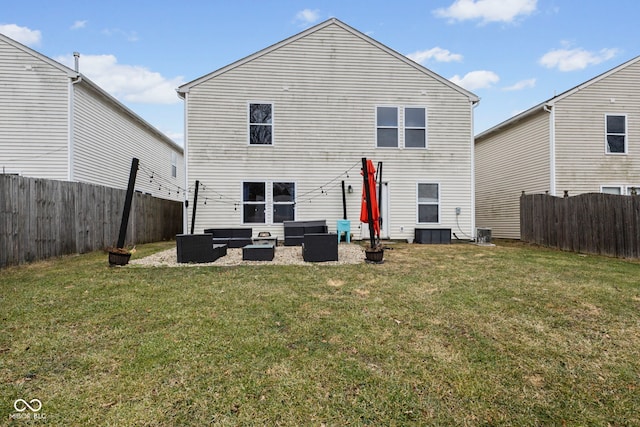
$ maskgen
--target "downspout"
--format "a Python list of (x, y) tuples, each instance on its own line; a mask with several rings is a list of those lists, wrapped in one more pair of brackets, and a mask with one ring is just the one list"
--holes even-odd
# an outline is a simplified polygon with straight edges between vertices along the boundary
[(549, 190), (551, 196), (556, 196), (556, 169), (555, 146), (555, 110), (550, 104), (545, 104), (543, 107), (544, 111), (548, 112), (550, 114), (549, 119), (549, 138), (550, 160), (550, 186)]
[(189, 105), (188, 100), (188, 92), (183, 93), (179, 93), (179, 96), (183, 98), (185, 103), (184, 110), (183, 126), (184, 130), (183, 155), (184, 179), (183, 189), (185, 188), (184, 196), (185, 200), (183, 204), (183, 233), (188, 234), (188, 211), (189, 189), (188, 182), (189, 177), (188, 170), (188, 108)]
[(71, 78), (69, 88), (69, 96), (68, 109), (69, 109), (68, 124), (68, 181), (74, 182), (75, 180), (74, 162), (75, 158), (74, 154), (75, 148), (75, 134), (74, 130), (75, 124), (74, 117), (75, 105), (74, 101), (75, 85), (82, 81), (82, 77), (78, 70), (79, 70), (79, 53), (74, 51), (75, 67), (76, 76)]
[(474, 110), (478, 105), (480, 101), (471, 101), (471, 105), (470, 109), (471, 115), (471, 184), (471, 196), (470, 200), (471, 216), (471, 235), (476, 242), (477, 240), (475, 215), (476, 215), (475, 180), (475, 147), (474, 124)]

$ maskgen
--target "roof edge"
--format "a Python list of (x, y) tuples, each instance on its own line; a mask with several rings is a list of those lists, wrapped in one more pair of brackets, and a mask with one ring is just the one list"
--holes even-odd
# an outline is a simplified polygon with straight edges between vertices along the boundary
[(558, 102), (571, 95), (590, 86), (611, 75), (623, 69), (640, 61), (640, 55), (639, 55), (592, 78), (560, 94), (546, 100), (523, 112), (505, 120), (475, 136), (474, 140), (482, 139), (532, 115), (539, 110), (551, 108)]
[(65, 73), (68, 77), (73, 78), (78, 77), (79, 73), (64, 65), (50, 58), (45, 55), (40, 53), (33, 49), (1, 33), (0, 34), (0, 39), (8, 43), (14, 47), (18, 49), (23, 51), (28, 54), (35, 57), (40, 60), (45, 62), (54, 67)]
[(446, 85), (469, 98), (472, 103), (478, 103), (481, 99), (471, 92), (461, 87), (394, 50), (350, 26), (336, 18), (331, 18), (281, 41), (265, 48), (205, 75), (180, 86), (177, 90), (178, 96), (184, 99), (185, 95), (193, 87), (201, 83), (224, 73), (289, 44), (325, 28), (331, 25), (336, 25), (367, 42), (388, 53), (400, 60)]
[(103, 89), (84, 75), (52, 59), (45, 55), (40, 53), (35, 50), (28, 47), (1, 33), (0, 34), (0, 39), (6, 42), (16, 48), (38, 59), (47, 63), (65, 73), (67, 77), (75, 81), (81, 80), (81, 84), (85, 83), (95, 91), (140, 124), (161, 138), (164, 142), (183, 153), (184, 149), (165, 134), (156, 128)]
[(184, 153), (184, 148), (178, 144), (154, 126), (148, 122), (121, 102), (83, 74), (79, 75), (80, 84), (85, 84), (119, 109), (160, 138), (169, 145), (183, 153)]

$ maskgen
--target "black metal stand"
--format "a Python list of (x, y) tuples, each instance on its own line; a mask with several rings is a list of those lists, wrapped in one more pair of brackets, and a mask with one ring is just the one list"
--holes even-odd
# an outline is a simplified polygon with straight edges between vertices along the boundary
[(133, 195), (139, 162), (139, 159), (133, 157), (132, 161), (128, 185), (122, 217), (117, 246), (117, 248), (123, 248), (125, 243), (127, 228), (128, 221), (131, 208)]

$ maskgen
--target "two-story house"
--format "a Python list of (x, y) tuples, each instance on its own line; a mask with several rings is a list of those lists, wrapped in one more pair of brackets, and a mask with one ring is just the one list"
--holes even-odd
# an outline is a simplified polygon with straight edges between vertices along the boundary
[(182, 200), (184, 192), (184, 159), (184, 149), (118, 101), (85, 76), (0, 33), (0, 173), (15, 174), (30, 177), (88, 183), (124, 189), (127, 185), (133, 157), (141, 160), (136, 190), (167, 199)]
[(479, 227), (491, 228), (493, 237), (520, 239), (519, 198), (522, 193), (548, 193), (555, 196), (572, 195), (590, 192), (603, 192), (629, 195), (634, 187), (640, 188), (640, 63), (639, 56), (592, 79), (529, 109), (499, 124), (476, 136), (476, 222)]
[[(326, 219), (330, 230), (336, 231), (336, 220), (343, 218), (342, 181), (347, 189), (346, 206), (354, 237), (363, 237), (367, 228), (359, 223), (362, 190), (361, 159), (365, 157), (382, 164), (382, 237), (412, 240), (417, 227), (451, 229), (461, 240), (474, 236), (474, 186), (473, 115), (478, 97), (337, 19), (331, 19), (182, 86), (177, 90), (185, 102), (185, 153), (188, 182), (192, 192), (196, 180), (200, 183), (195, 229), (245, 226), (283, 236), (282, 221)], [(190, 209), (184, 217), (191, 220)]]

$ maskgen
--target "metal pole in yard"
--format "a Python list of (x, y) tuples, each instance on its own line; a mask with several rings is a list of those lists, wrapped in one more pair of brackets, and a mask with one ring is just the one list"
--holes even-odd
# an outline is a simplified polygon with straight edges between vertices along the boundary
[(342, 192), (343, 212), (343, 219), (346, 220), (347, 218), (346, 196), (345, 193), (345, 184), (344, 179), (341, 183), (342, 188)]
[(132, 201), (139, 162), (139, 159), (133, 157), (132, 161), (128, 185), (123, 212), (119, 235), (117, 246), (117, 248), (123, 248), (125, 242), (127, 227)]
[(197, 202), (199, 187), (199, 180), (196, 180), (195, 183), (194, 199), (192, 211), (191, 233), (192, 234), (194, 234), (194, 229), (196, 216)]

